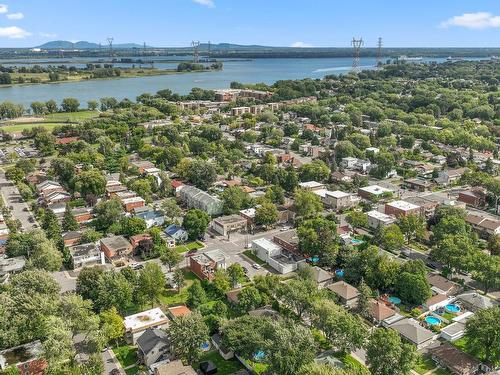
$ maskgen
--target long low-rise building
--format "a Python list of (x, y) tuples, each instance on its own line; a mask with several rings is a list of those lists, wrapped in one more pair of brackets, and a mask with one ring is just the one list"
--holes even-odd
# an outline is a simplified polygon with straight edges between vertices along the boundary
[(211, 228), (216, 232), (221, 235), (226, 236), (230, 233), (238, 230), (245, 229), (247, 225), (247, 219), (239, 215), (234, 214), (220, 217), (213, 220), (211, 224)]
[(223, 208), (223, 203), (220, 199), (209, 194), (208, 193), (193, 186), (187, 185), (183, 185), (179, 191), (179, 195), (181, 200), (184, 204), (190, 208), (195, 208), (200, 209), (213, 216), (221, 215)]

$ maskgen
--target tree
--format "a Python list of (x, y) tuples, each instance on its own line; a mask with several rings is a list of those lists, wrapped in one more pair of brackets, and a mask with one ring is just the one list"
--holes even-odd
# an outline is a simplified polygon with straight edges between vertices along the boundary
[(367, 363), (370, 370), (373, 375), (406, 375), (410, 373), (417, 359), (415, 349), (411, 344), (402, 342), (397, 332), (391, 329), (379, 328), (373, 332), (366, 348)]
[(318, 329), (322, 331), (331, 343), (333, 347), (337, 348), (343, 353), (349, 353), (353, 350), (363, 347), (365, 340), (368, 335), (368, 330), (362, 321), (356, 316), (350, 313), (330, 300), (318, 300), (313, 305), (311, 316), (313, 325)]
[(382, 247), (386, 250), (392, 252), (397, 252), (403, 247), (404, 243), (404, 236), (399, 227), (395, 224), (391, 224), (382, 228), (380, 238)]
[(44, 129), (45, 130), (39, 130), (34, 137), (34, 145), (40, 152), (44, 156), (48, 156), (52, 155), (55, 151), (55, 143), (56, 139), (55, 136)]
[(233, 214), (238, 212), (243, 209), (248, 208), (251, 200), (248, 194), (242, 190), (239, 186), (230, 186), (225, 189), (221, 195), (221, 198), (223, 202), (223, 210), (225, 214)]
[(98, 106), (98, 102), (95, 100), (90, 100), (88, 101), (87, 102), (87, 106), (89, 110), (94, 111), (96, 110)]
[(408, 243), (413, 239), (418, 239), (422, 237), (424, 233), (425, 229), (425, 222), (424, 218), (420, 215), (414, 214), (405, 215), (400, 217), (398, 223), (399, 227), (403, 233)]
[(497, 288), (500, 284), (500, 256), (493, 256), (485, 254), (482, 252), (478, 252), (471, 260), (472, 264), (471, 268), (473, 278), (478, 281), (483, 285), (483, 289), (486, 295), (489, 290)]
[(262, 298), (258, 290), (253, 286), (248, 286), (241, 291), (238, 295), (238, 305), (242, 311), (247, 312), (255, 309), (262, 305)]
[(106, 183), (106, 179), (98, 169), (91, 169), (87, 171), (83, 171), (76, 176), (75, 181), (75, 190), (79, 191), (82, 196), (85, 197), (89, 195), (99, 196), (105, 193)]
[(161, 262), (165, 265), (168, 265), (170, 271), (180, 263), (182, 259), (182, 255), (177, 252), (174, 248), (165, 248), (161, 253), (160, 258)]
[(165, 216), (165, 217), (169, 223), (177, 223), (179, 217), (181, 216), (182, 212), (181, 208), (178, 205), (175, 199), (176, 198), (169, 198), (164, 200), (161, 204), (161, 208)]
[(97, 230), (106, 231), (112, 224), (117, 223), (123, 214), (123, 210), (122, 205), (119, 199), (115, 197), (111, 199), (106, 201), (99, 202), (93, 209), (93, 212), (95, 216), (95, 221), (94, 219), (93, 224)]
[(23, 180), (25, 176), (25, 175), (24, 171), (20, 168), (14, 166), (6, 169), (5, 173), (5, 177), (9, 180), (17, 183)]
[(500, 235), (494, 235), (489, 237), (487, 248), (490, 252), (490, 255), (500, 256)]
[(138, 292), (140, 296), (143, 300), (151, 302), (151, 306), (158, 302), (160, 297), (164, 291), (166, 282), (165, 276), (162, 271), (160, 267), (157, 263), (148, 262), (140, 272), (138, 280)]
[(116, 343), (125, 333), (123, 318), (119, 314), (116, 308), (112, 307), (111, 309), (102, 311), (99, 315), (100, 321), (101, 331), (105, 338), (107, 343), (113, 341)]
[(261, 225), (265, 227), (271, 226), (277, 223), (279, 218), (279, 213), (277, 208), (275, 204), (268, 201), (264, 201), (256, 208), (255, 213), (255, 222), (257, 225)]
[(45, 113), (46, 109), (45, 103), (43, 102), (37, 101), (30, 103), (30, 106), (33, 112), (33, 114), (38, 115), (42, 115)]
[(79, 105), (80, 107), (80, 103), (77, 99), (73, 98), (65, 98), (62, 100), (61, 107), (64, 112), (74, 112), (78, 111)]
[(62, 266), (62, 257), (61, 253), (57, 250), (52, 242), (46, 240), (34, 248), (30, 258), (29, 257), (28, 266), (44, 270), (51, 272), (59, 271)]
[(79, 295), (75, 293), (69, 293), (62, 296), (60, 306), (61, 315), (64, 316), (66, 325), (70, 330), (73, 336), (73, 337), (78, 334), (85, 334), (84, 337), (91, 332), (97, 331), (99, 324), (99, 320), (92, 310), (92, 302), (89, 300), (85, 300)]
[(363, 281), (361, 281), (357, 288), (359, 292), (358, 300), (356, 306), (355, 310), (358, 314), (367, 319), (370, 317), (371, 313), (372, 306), (370, 301), (372, 297), (372, 292), (369, 286)]
[(45, 106), (47, 110), (48, 113), (53, 113), (57, 111), (57, 104), (54, 99), (53, 101), (52, 99), (45, 102)]
[(432, 259), (444, 265), (447, 271), (452, 273), (456, 271), (469, 269), (474, 256), (478, 253), (478, 251), (472, 239), (469, 237), (462, 234), (455, 235), (447, 234), (432, 248), (431, 253)]
[(235, 287), (242, 281), (245, 279), (245, 273), (243, 267), (238, 263), (234, 263), (227, 268), (227, 273), (232, 284), (234, 288)]
[(206, 293), (202, 286), (201, 285), (200, 281), (196, 279), (193, 283), (187, 290), (188, 295), (186, 303), (191, 308), (196, 308), (206, 303), (207, 302), (207, 298)]
[(217, 175), (214, 166), (210, 163), (202, 160), (196, 159), (190, 163), (189, 168), (187, 172), (187, 180), (197, 187), (201, 189), (206, 191), (215, 181)]
[(170, 338), (173, 350), (176, 356), (191, 364), (200, 359), (202, 353), (201, 348), (202, 344), (207, 342), (209, 333), (208, 328), (204, 321), (203, 317), (196, 311), (186, 315), (182, 316), (172, 321), (168, 329), (168, 334)]
[(65, 231), (74, 231), (78, 229), (79, 228), (79, 224), (72, 213), (69, 204), (66, 204), (65, 212), (62, 221), (62, 229)]
[(304, 256), (316, 258), (317, 257), (321, 262), (325, 259), (334, 258), (338, 251), (336, 228), (335, 222), (321, 217), (306, 220), (301, 223), (297, 230), (297, 234), (299, 239), (299, 247), (300, 251)]
[(137, 193), (137, 194), (143, 198), (148, 202), (152, 202), (152, 187), (150, 181), (146, 179), (142, 178), (139, 178), (135, 180), (129, 185), (130, 189)]
[(308, 364), (301, 367), (298, 372), (298, 375), (370, 375), (367, 369), (358, 367), (354, 368), (342, 368), (333, 367), (329, 364), (318, 363), (316, 362), (312, 362)]
[(183, 270), (179, 268), (178, 268), (174, 271), (173, 280), (173, 281), (177, 287), (178, 292), (179, 294), (181, 290), (184, 285), (184, 281), (185, 277)]
[(71, 159), (57, 157), (51, 160), (51, 168), (54, 174), (59, 180), (63, 184), (67, 186), (71, 183), (75, 175), (75, 164)]
[(222, 295), (231, 289), (231, 281), (230, 279), (227, 271), (221, 268), (220, 268), (215, 271), (213, 282), (213, 285), (216, 291), (220, 294)]
[(412, 305), (421, 305), (431, 297), (432, 293), (429, 285), (426, 279), (420, 275), (417, 275), (406, 272), (402, 272), (398, 277), (398, 280), (396, 284), (396, 292), (405, 303)]
[(352, 211), (348, 213), (346, 217), (346, 221), (354, 228), (358, 228), (367, 227), (368, 225), (368, 218), (366, 214), (360, 211)]
[(146, 224), (145, 220), (139, 217), (122, 217), (119, 222), (120, 226), (120, 233), (125, 236), (130, 237), (139, 234), (143, 233), (146, 229)]
[(310, 162), (312, 163), (302, 165), (299, 169), (299, 173), (301, 181), (323, 181), (327, 180), (330, 174), (330, 168), (321, 160), (317, 159)]
[(477, 311), (466, 323), (465, 337), (467, 338), (467, 348), (474, 354), (496, 366), (500, 365), (500, 331), (498, 328), (498, 323), (500, 320), (500, 307), (497, 306)]
[(205, 232), (207, 228), (210, 221), (210, 216), (202, 210), (196, 209), (190, 209), (186, 214), (183, 221), (183, 225), (188, 233), (190, 240), (194, 240), (200, 238)]
[(302, 189), (297, 189), (294, 195), (295, 205), (297, 212), (298, 216), (301, 216), (307, 218), (313, 217), (320, 212), (323, 211), (323, 206), (320, 199), (318, 195), (310, 191)]
[(288, 306), (292, 311), (296, 313), (299, 319), (303, 316), (303, 314), (311, 308), (314, 297), (317, 295), (317, 287), (314, 281), (303, 279), (292, 279), (292, 280), (279, 286), (278, 293), (278, 299)]

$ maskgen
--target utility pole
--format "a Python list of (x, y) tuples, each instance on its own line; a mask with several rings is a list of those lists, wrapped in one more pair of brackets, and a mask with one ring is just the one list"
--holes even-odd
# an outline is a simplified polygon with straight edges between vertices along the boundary
[(377, 60), (376, 64), (377, 66), (381, 66), (382, 64), (382, 48), (383, 44), (382, 39), (381, 37), (378, 38), (377, 49)]
[(358, 39), (357, 40), (354, 36), (351, 42), (351, 44), (354, 49), (354, 57), (352, 66), (352, 70), (355, 71), (359, 71), (360, 61), (360, 50), (364, 43), (362, 38)]
[(208, 59), (210, 62), (211, 54), (211, 43), (212, 42), (208, 41), (208, 49), (207, 56), (208, 54)]
[(112, 37), (108, 37), (107, 40), (109, 47), (110, 60), (111, 58), (112, 60), (113, 54), (113, 48), (112, 46), (114, 38)]
[(199, 61), (199, 50), (200, 42), (198, 41), (192, 41), (191, 45), (193, 48), (193, 61), (194, 63), (198, 63)]

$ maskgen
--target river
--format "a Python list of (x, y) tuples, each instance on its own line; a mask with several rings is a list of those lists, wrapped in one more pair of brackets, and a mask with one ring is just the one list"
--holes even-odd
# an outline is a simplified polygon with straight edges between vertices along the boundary
[[(98, 80), (5, 87), (0, 87), (0, 102), (9, 101), (22, 104), (27, 107), (32, 101), (45, 101), (53, 99), (60, 103), (64, 97), (76, 97), (83, 105), (89, 100), (104, 97), (114, 97), (118, 99), (128, 98), (133, 100), (142, 93), (154, 93), (162, 89), (169, 89), (176, 93), (187, 94), (194, 86), (206, 89), (215, 89), (228, 88), (232, 81), (247, 83), (262, 83), (271, 84), (278, 80), (311, 78), (318, 79), (330, 74), (340, 74), (351, 71), (352, 58), (260, 58), (246, 61), (238, 60), (231, 60), (225, 61), (223, 70), (217, 71), (131, 78)], [(377, 61), (373, 58), (362, 58), (360, 64), (362, 69), (372, 69)], [(155, 63), (156, 68), (172, 68), (176, 63)], [(445, 58), (423, 59), (429, 61), (444, 62)], [(167, 59), (172, 57), (162, 57)]]

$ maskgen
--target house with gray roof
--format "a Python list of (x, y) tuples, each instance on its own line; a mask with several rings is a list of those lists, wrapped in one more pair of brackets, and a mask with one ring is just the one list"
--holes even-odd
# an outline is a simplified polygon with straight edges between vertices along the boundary
[(399, 333), (401, 337), (416, 346), (417, 350), (425, 347), (429, 345), (433, 342), (435, 338), (435, 334), (431, 331), (427, 329), (420, 325), (418, 321), (414, 319), (403, 319), (391, 325), (390, 327)]
[(215, 216), (222, 214), (223, 207), (223, 203), (220, 199), (209, 194), (208, 193), (193, 186), (183, 185), (180, 189), (179, 194), (181, 201), (189, 208), (196, 208), (204, 211), (210, 215)]
[(498, 302), (497, 302), (486, 296), (475, 292), (467, 292), (457, 296), (457, 300), (463, 304), (466, 309), (476, 312), (476, 311), (486, 309), (492, 307), (498, 306)]
[(153, 364), (162, 360), (171, 359), (172, 355), (170, 350), (171, 346), (170, 340), (166, 332), (157, 328), (149, 328), (137, 339), (138, 355), (141, 361), (148, 367)]

